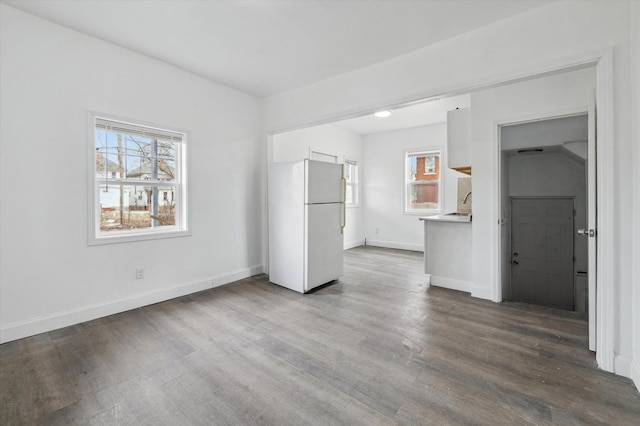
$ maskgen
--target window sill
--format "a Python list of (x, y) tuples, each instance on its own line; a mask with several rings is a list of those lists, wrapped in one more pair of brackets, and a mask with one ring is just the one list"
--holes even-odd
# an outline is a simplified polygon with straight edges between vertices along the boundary
[(149, 233), (142, 232), (140, 233), (133, 233), (108, 235), (102, 235), (98, 237), (90, 236), (88, 243), (89, 246), (112, 244), (138, 242), (143, 241), (163, 239), (190, 236), (192, 231), (175, 229), (175, 228), (166, 230)]

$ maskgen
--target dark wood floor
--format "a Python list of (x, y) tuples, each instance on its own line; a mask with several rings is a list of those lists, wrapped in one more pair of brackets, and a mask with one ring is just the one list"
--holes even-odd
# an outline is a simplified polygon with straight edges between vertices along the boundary
[(640, 397), (630, 380), (597, 370), (593, 354), (587, 350), (587, 322), (566, 313), (516, 304), (497, 304), (475, 299), (464, 293), (436, 288), (426, 288), (420, 253), (360, 247), (346, 252), (345, 276), (338, 282), (304, 296), (268, 283), (263, 275), (204, 292), (17, 341), (0, 346), (0, 424), (144, 424), (148, 425), (215, 424), (323, 425), (332, 424), (506, 424), (575, 424), (640, 425)]

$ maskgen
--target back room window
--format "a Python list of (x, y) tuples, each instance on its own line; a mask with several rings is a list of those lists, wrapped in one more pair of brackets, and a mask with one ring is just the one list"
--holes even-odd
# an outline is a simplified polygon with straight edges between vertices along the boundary
[(440, 149), (427, 149), (416, 151), (408, 151), (405, 155), (405, 213), (412, 213), (421, 214), (428, 213), (439, 213), (441, 210), (442, 188), (441, 177), (441, 160), (442, 154)]

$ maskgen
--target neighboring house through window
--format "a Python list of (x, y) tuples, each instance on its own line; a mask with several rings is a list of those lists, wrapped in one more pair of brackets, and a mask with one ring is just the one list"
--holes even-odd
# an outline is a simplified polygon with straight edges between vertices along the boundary
[(441, 149), (426, 149), (406, 152), (405, 159), (405, 212), (410, 213), (439, 213), (441, 210), (442, 188), (441, 179)]
[(187, 233), (186, 172), (186, 133), (177, 131), (119, 120), (106, 116), (90, 113), (89, 117), (92, 130), (90, 163), (93, 170), (91, 182), (91, 217), (90, 244), (96, 244), (183, 235)]

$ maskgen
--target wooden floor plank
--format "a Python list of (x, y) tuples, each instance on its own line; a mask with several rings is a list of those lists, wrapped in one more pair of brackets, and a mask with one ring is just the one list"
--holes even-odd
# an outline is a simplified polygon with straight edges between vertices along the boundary
[(268, 282), (268, 276), (261, 275), (210, 290), (17, 341), (0, 345), (0, 425), (104, 425), (121, 424), (142, 425), (257, 424), (290, 425), (484, 424), (491, 425), (640, 424), (640, 396), (630, 380), (601, 371), (588, 348), (588, 323), (578, 315), (519, 303), (495, 303), (470, 297), (467, 293), (427, 286), (420, 253), (360, 246), (345, 253), (345, 276), (304, 296)]

